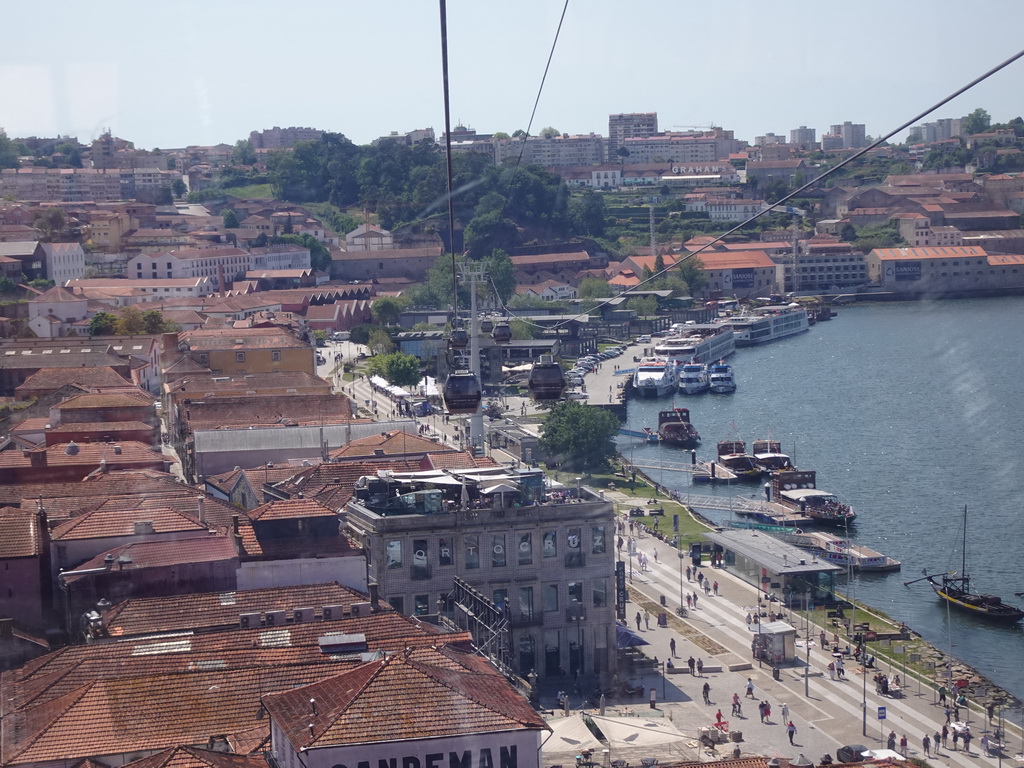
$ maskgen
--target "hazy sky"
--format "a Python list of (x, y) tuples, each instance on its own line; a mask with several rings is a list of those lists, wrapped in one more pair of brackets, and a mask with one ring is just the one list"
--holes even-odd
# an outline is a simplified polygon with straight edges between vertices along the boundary
[[(362, 144), (388, 132), (427, 127), (443, 132), (438, 3), (434, 0), (317, 1), (221, 0), (167, 3), (95, 1), (84, 5), (44, 0), (4, 3), (5, 41), (0, 53), (0, 124), (10, 136), (70, 134), (88, 142), (107, 127), (142, 148), (233, 142), (255, 129), (297, 125), (337, 131)], [(741, 140), (806, 125), (822, 133), (832, 123), (863, 122), (872, 136), (887, 132), (1023, 47), (1024, 1), (984, 0), (970, 4), (952, 0), (861, 0), (853, 4), (822, 1), (571, 0), (532, 132), (549, 125), (568, 133), (607, 133), (608, 113), (657, 111), (661, 128), (714, 124), (733, 130)], [(562, 7), (562, 0), (448, 0), (452, 119), (484, 133), (526, 128)], [(1024, 113), (1024, 61), (1020, 61), (930, 117), (957, 117), (981, 105), (999, 122)]]

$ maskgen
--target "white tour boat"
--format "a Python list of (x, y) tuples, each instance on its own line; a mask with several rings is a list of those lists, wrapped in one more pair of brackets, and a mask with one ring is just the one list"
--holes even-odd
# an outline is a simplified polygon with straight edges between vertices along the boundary
[(707, 369), (705, 365), (701, 363), (692, 362), (684, 364), (679, 370), (678, 381), (678, 388), (681, 393), (690, 395), (697, 394), (701, 394), (708, 391), (710, 386)]
[(733, 393), (737, 389), (732, 367), (722, 361), (708, 365), (709, 388), (712, 393)]
[(645, 357), (637, 366), (633, 379), (633, 386), (637, 394), (641, 397), (661, 397), (674, 391), (677, 382), (676, 367), (673, 361), (665, 357)]
[(795, 303), (788, 305), (768, 306), (752, 310), (744, 314), (727, 318), (724, 322), (735, 332), (735, 345), (740, 346), (751, 346), (776, 340), (800, 333), (809, 329), (809, 320), (807, 311), (801, 305)]

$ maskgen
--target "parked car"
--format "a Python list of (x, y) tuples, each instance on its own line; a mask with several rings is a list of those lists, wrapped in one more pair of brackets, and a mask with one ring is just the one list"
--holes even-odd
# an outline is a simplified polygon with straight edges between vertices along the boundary
[(837, 750), (836, 757), (837, 761), (841, 763), (848, 763), (861, 762), (868, 757), (864, 754), (870, 751), (867, 747), (857, 744), (852, 745), (846, 745), (841, 747)]

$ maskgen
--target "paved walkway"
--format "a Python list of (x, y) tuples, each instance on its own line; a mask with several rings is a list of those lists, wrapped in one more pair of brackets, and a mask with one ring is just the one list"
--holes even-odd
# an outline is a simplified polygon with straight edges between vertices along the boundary
[[(909, 757), (925, 758), (921, 737), (940, 731), (945, 718), (933, 689), (913, 681), (905, 698), (893, 699), (876, 695), (871, 679), (864, 680), (859, 665), (848, 661), (845, 680), (830, 680), (826, 668), (833, 657), (817, 643), (820, 628), (813, 625), (808, 630), (796, 616), (798, 664), (781, 668), (779, 680), (774, 680), (771, 667), (751, 661), (752, 630), (746, 623), (746, 615), (756, 605), (758, 593), (751, 584), (719, 568), (703, 567), (704, 576), (719, 584), (719, 595), (706, 595), (694, 577), (688, 582), (684, 573), (690, 558), (679, 559), (667, 544), (646, 534), (638, 539), (638, 550), (647, 555), (649, 571), (639, 571), (634, 556), (631, 588), (633, 599), (626, 605), (630, 629), (636, 629), (636, 613), (642, 615), (639, 634), (648, 644), (642, 651), (663, 663), (670, 655), (670, 643), (675, 639), (674, 665), (685, 670), (689, 656), (703, 660), (705, 667), (702, 678), (685, 673), (666, 674), (651, 671), (631, 679), (656, 692), (658, 711), (672, 718), (676, 726), (695, 738), (700, 728), (712, 725), (720, 708), (731, 729), (742, 731), (741, 753), (795, 758), (801, 753), (814, 762), (844, 744), (862, 744), (872, 749), (884, 748), (888, 731), (907, 736)], [(970, 714), (970, 723), (974, 738), (970, 751), (932, 748), (930, 761), (955, 767), (997, 762), (997, 758), (981, 755), (978, 741), (988, 727), (976, 711)], [(681, 588), (684, 600), (686, 593), (699, 595), (697, 605), (684, 620), (676, 616)], [(792, 747), (788, 741), (781, 708), (785, 705), (797, 729)], [(769, 701), (772, 715), (764, 722), (759, 721), (758, 701)], [(742, 697), (742, 717), (730, 716), (733, 693)], [(669, 627), (657, 627), (658, 610), (666, 611)], [(718, 745), (719, 756), (732, 755), (733, 743)], [(642, 703), (626, 705), (626, 709), (650, 711), (646, 697)], [(710, 684), (710, 706), (702, 702), (703, 684)], [(1011, 762), (1018, 750), (1012, 746), (1003, 753)], [(754, 699), (746, 695), (748, 678), (754, 685)], [(699, 747), (694, 743), (695, 759), (711, 759), (710, 754), (698, 755)], [(866, 736), (862, 722), (862, 702), (866, 704)], [(885, 707), (886, 720), (879, 721), (877, 708)], [(902, 672), (882, 664), (882, 672)], [(1011, 743), (1020, 745), (1019, 735), (1014, 732)], [(620, 709), (620, 699), (613, 699), (612, 709)], [(660, 609), (660, 597), (664, 595), (667, 607)], [(809, 650), (805, 638), (812, 637)]]

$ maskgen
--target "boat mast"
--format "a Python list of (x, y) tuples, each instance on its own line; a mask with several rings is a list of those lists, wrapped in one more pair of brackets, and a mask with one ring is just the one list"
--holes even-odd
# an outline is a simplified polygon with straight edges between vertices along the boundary
[(967, 505), (965, 504), (964, 512), (963, 527), (962, 558), (962, 565), (961, 572), (962, 586), (965, 592), (969, 592), (969, 578), (966, 573), (966, 543), (967, 537), (966, 533), (967, 517)]

